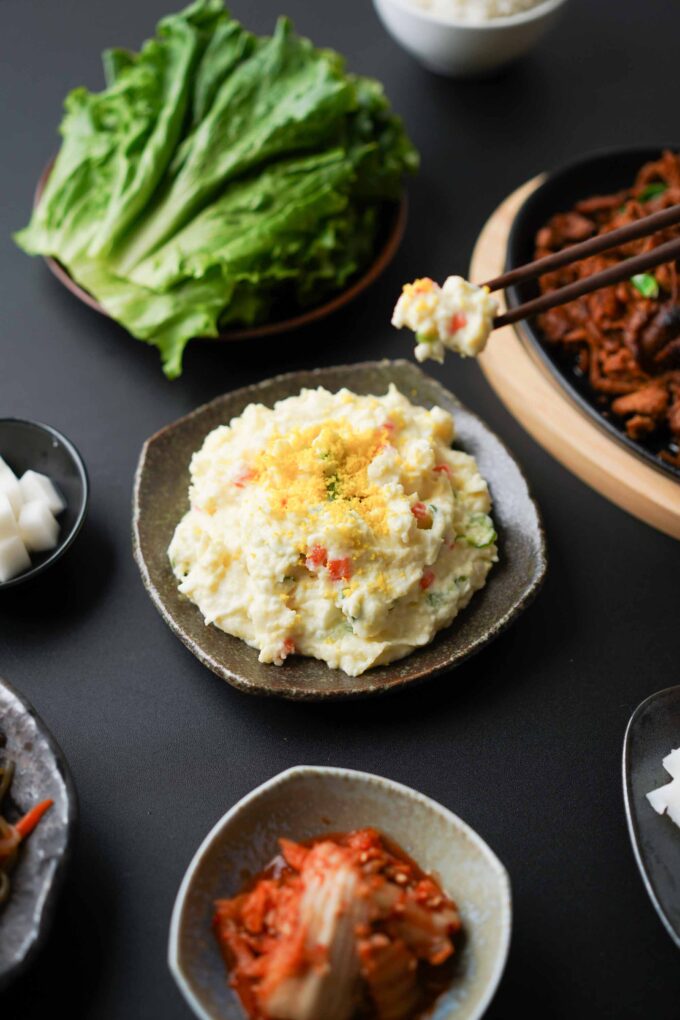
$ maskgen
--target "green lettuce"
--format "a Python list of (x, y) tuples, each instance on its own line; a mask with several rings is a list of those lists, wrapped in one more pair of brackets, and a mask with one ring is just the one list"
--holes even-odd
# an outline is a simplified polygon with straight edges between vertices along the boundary
[(295, 35), (287, 18), (280, 19), (271, 38), (256, 38), (230, 17), (220, 0), (197, 0), (179, 14), (165, 18), (139, 54), (113, 49), (103, 55), (107, 88), (99, 94), (76, 88), (67, 98), (61, 130), (63, 142), (46, 187), (29, 225), (15, 237), (25, 252), (56, 257), (130, 334), (159, 348), (166, 374), (172, 378), (181, 373), (183, 349), (192, 336), (216, 336), (225, 325), (254, 324), (305, 307), (341, 287), (369, 261), (378, 235), (384, 203), (399, 198), (404, 174), (417, 169), (417, 155), (377, 82), (346, 73), (342, 58)]

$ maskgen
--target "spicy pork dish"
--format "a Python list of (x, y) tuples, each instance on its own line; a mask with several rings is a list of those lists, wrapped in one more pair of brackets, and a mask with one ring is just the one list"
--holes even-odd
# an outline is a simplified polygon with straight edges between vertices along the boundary
[(488, 488), (472, 456), (450, 448), (455, 434), (453, 416), (436, 406), (430, 410), (413, 405), (392, 385), (385, 396), (359, 396), (346, 389), (334, 394), (322, 388), (305, 390), (270, 407), (251, 403), (239, 417), (211, 432), (191, 461), (190, 508), (175, 530), (168, 552), (181, 592), (198, 606), (207, 624), (212, 624), (258, 648), (260, 661), (280, 665), (292, 653), (315, 657), (355, 677), (370, 667), (393, 661), (430, 642), (437, 631), (448, 625), (484, 583), (497, 555)]
[(429, 1008), (450, 981), (455, 939), (462, 927), (457, 908), (432, 877), (425, 874), (402, 851), (372, 828), (321, 838), (304, 845), (280, 838), (281, 852), (248, 890), (232, 899), (217, 901), (213, 927), (230, 973), (230, 980), (250, 1020), (409, 1020)]
[[(666, 463), (680, 469), (680, 303), (677, 262), (673, 262), (619, 284), (602, 289), (538, 316), (538, 326), (546, 342), (571, 358), (574, 369), (589, 383), (606, 415), (620, 424), (631, 439), (648, 443)], [(536, 259), (601, 233), (605, 233), (680, 202), (680, 155), (667, 151), (660, 160), (643, 165), (631, 187), (613, 194), (591, 197), (577, 203), (573, 209), (554, 216), (536, 235)], [(549, 292), (600, 271), (631, 256), (653, 248), (680, 235), (678, 226), (544, 275), (540, 283), (542, 292)]]

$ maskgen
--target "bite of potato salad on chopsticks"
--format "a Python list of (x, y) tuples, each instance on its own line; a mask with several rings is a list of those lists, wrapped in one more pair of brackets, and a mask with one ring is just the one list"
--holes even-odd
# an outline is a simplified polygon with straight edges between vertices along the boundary
[(260, 662), (280, 664), (292, 653), (315, 657), (355, 677), (371, 667), (397, 659), (426, 644), (466, 606), (497, 558), (488, 487), (471, 455), (451, 448), (455, 432), (453, 416), (437, 406), (427, 409), (413, 404), (392, 385), (383, 397), (309, 388), (270, 407), (251, 403), (240, 416), (212, 431), (191, 461), (190, 508), (177, 527), (168, 552), (181, 591), (198, 606), (206, 621), (258, 648)]
[(447, 349), (465, 357), (475, 357), (483, 350), (493, 328), (493, 321), (499, 307), (487, 287), (474, 285), (460, 276), (449, 276), (441, 287), (435, 281), (426, 277), (404, 285), (392, 317), (392, 324), (398, 328), (408, 327), (416, 334), (415, 358), (420, 362), (431, 359), (442, 363)]

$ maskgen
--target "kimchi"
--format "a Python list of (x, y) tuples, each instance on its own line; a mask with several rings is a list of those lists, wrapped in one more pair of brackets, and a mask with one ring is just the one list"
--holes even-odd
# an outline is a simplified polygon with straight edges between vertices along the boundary
[(279, 839), (281, 853), (243, 894), (217, 902), (213, 926), (230, 972), (230, 980), (250, 1020), (410, 1020), (429, 1007), (448, 982), (461, 920), (455, 903), (444, 893), (439, 884), (376, 830), (364, 829), (349, 833), (323, 837), (306, 844)]

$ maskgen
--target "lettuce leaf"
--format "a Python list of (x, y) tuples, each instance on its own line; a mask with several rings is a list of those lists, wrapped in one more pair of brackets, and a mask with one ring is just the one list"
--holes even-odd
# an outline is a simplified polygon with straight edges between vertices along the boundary
[(293, 312), (340, 288), (367, 263), (375, 246), (384, 203), (399, 198), (404, 174), (416, 170), (418, 157), (377, 82), (345, 73), (343, 58), (295, 35), (288, 19), (281, 18), (271, 38), (256, 38), (230, 17), (220, 0), (196, 0), (186, 10), (160, 21), (156, 36), (137, 54), (111, 49), (103, 57), (108, 88), (98, 94), (77, 88), (68, 96), (62, 128), (63, 143), (46, 188), (28, 227), (15, 236), (26, 252), (54, 256), (132, 335), (159, 348), (167, 376), (180, 374), (184, 346), (192, 336), (216, 336), (226, 324), (262, 322), (272, 315)]

